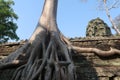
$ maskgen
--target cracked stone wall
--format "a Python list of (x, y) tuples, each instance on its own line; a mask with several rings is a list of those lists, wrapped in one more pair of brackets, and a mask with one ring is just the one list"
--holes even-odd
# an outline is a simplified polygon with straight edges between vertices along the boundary
[(0, 59), (2, 59), (6, 57), (11, 53), (22, 46), (25, 42), (26, 41), (20, 41), (22, 42), (18, 42), (10, 43), (0, 44)]
[[(82, 53), (76, 52), (77, 55), (73, 55), (73, 59), (75, 63), (77, 69), (78, 79), (79, 80), (120, 80), (120, 55), (116, 55), (108, 57), (102, 57), (97, 55), (93, 53)], [(100, 38), (83, 38), (73, 39), (71, 40), (73, 45), (81, 47), (86, 47), (90, 48), (88, 47), (98, 48), (102, 50), (109, 50), (111, 46), (112, 47), (115, 48), (120, 49), (120, 38), (107, 38), (104, 37)]]

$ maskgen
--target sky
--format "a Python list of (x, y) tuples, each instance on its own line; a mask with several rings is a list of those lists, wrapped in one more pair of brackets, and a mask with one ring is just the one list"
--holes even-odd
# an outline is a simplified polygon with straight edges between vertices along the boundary
[[(95, 19), (95, 18), (99, 17), (105, 21), (110, 27), (111, 25), (111, 24), (108, 19), (108, 18), (105, 13), (105, 11), (102, 11), (98, 10), (98, 4), (97, 0), (87, 0), (87, 2), (83, 2), (80, 0), (59, 0), (58, 3), (57, 23), (60, 30), (65, 36), (70, 38), (71, 37), (85, 37), (86, 29), (88, 23), (91, 19)], [(29, 39), (29, 38), (32, 34), (36, 26), (41, 14), (44, 2), (44, 0), (14, 0), (15, 4), (13, 7), (13, 8), (15, 12), (19, 17), (19, 18), (16, 22), (18, 26), (17, 33), (21, 40)], [(114, 18), (118, 15), (120, 14), (120, 8), (115, 8), (117, 9), (112, 9), (110, 12), (112, 17)], [(112, 31), (113, 35), (115, 33), (113, 29)]]

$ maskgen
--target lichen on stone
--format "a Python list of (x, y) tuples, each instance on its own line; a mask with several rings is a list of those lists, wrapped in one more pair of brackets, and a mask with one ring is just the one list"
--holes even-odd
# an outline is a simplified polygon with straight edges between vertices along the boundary
[(107, 37), (112, 35), (110, 28), (103, 20), (98, 17), (99, 18), (93, 19), (88, 23), (88, 25), (86, 31), (86, 36), (89, 37), (97, 37), (101, 36), (102, 37), (106, 37), (107, 35)]

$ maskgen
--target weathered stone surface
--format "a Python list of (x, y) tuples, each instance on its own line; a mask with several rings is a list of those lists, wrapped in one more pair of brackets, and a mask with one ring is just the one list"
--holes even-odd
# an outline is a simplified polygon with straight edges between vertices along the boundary
[(119, 77), (115, 77), (114, 80), (120, 80), (120, 75)]
[(109, 80), (109, 78), (107, 77), (100, 77), (100, 80)]
[(86, 31), (86, 36), (89, 37), (104, 36), (102, 37), (107, 36), (111, 36), (111, 31), (107, 24), (101, 19), (100, 18), (96, 18), (96, 19), (91, 20), (88, 24)]
[(0, 44), (0, 59), (4, 58), (12, 52), (19, 48), (20, 47), (25, 43), (25, 41), (21, 41), (21, 42), (10, 43)]
[[(79, 55), (74, 55), (73, 58), (74, 61), (77, 69), (77, 74), (79, 75), (78, 80), (112, 80), (117, 79), (119, 78), (116, 78), (120, 76), (120, 55), (116, 55), (108, 57), (102, 57), (97, 55), (93, 53), (79, 53)], [(82, 47), (86, 47), (90, 48), (88, 47), (98, 48), (102, 50), (109, 50), (111, 46), (112, 47), (115, 48), (120, 49), (120, 38), (118, 37), (103, 37), (97, 38), (99, 37), (95, 38), (97, 37), (93, 38), (81, 38), (71, 39), (72, 44), (76, 46)]]

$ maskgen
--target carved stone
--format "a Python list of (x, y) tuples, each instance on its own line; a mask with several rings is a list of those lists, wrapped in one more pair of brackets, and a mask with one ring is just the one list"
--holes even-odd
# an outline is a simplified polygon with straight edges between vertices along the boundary
[(100, 37), (111, 36), (112, 35), (111, 32), (110, 28), (108, 26), (102, 19), (98, 18), (94, 19), (92, 19), (88, 24), (86, 31), (86, 36), (89, 37), (95, 37), (102, 36)]

